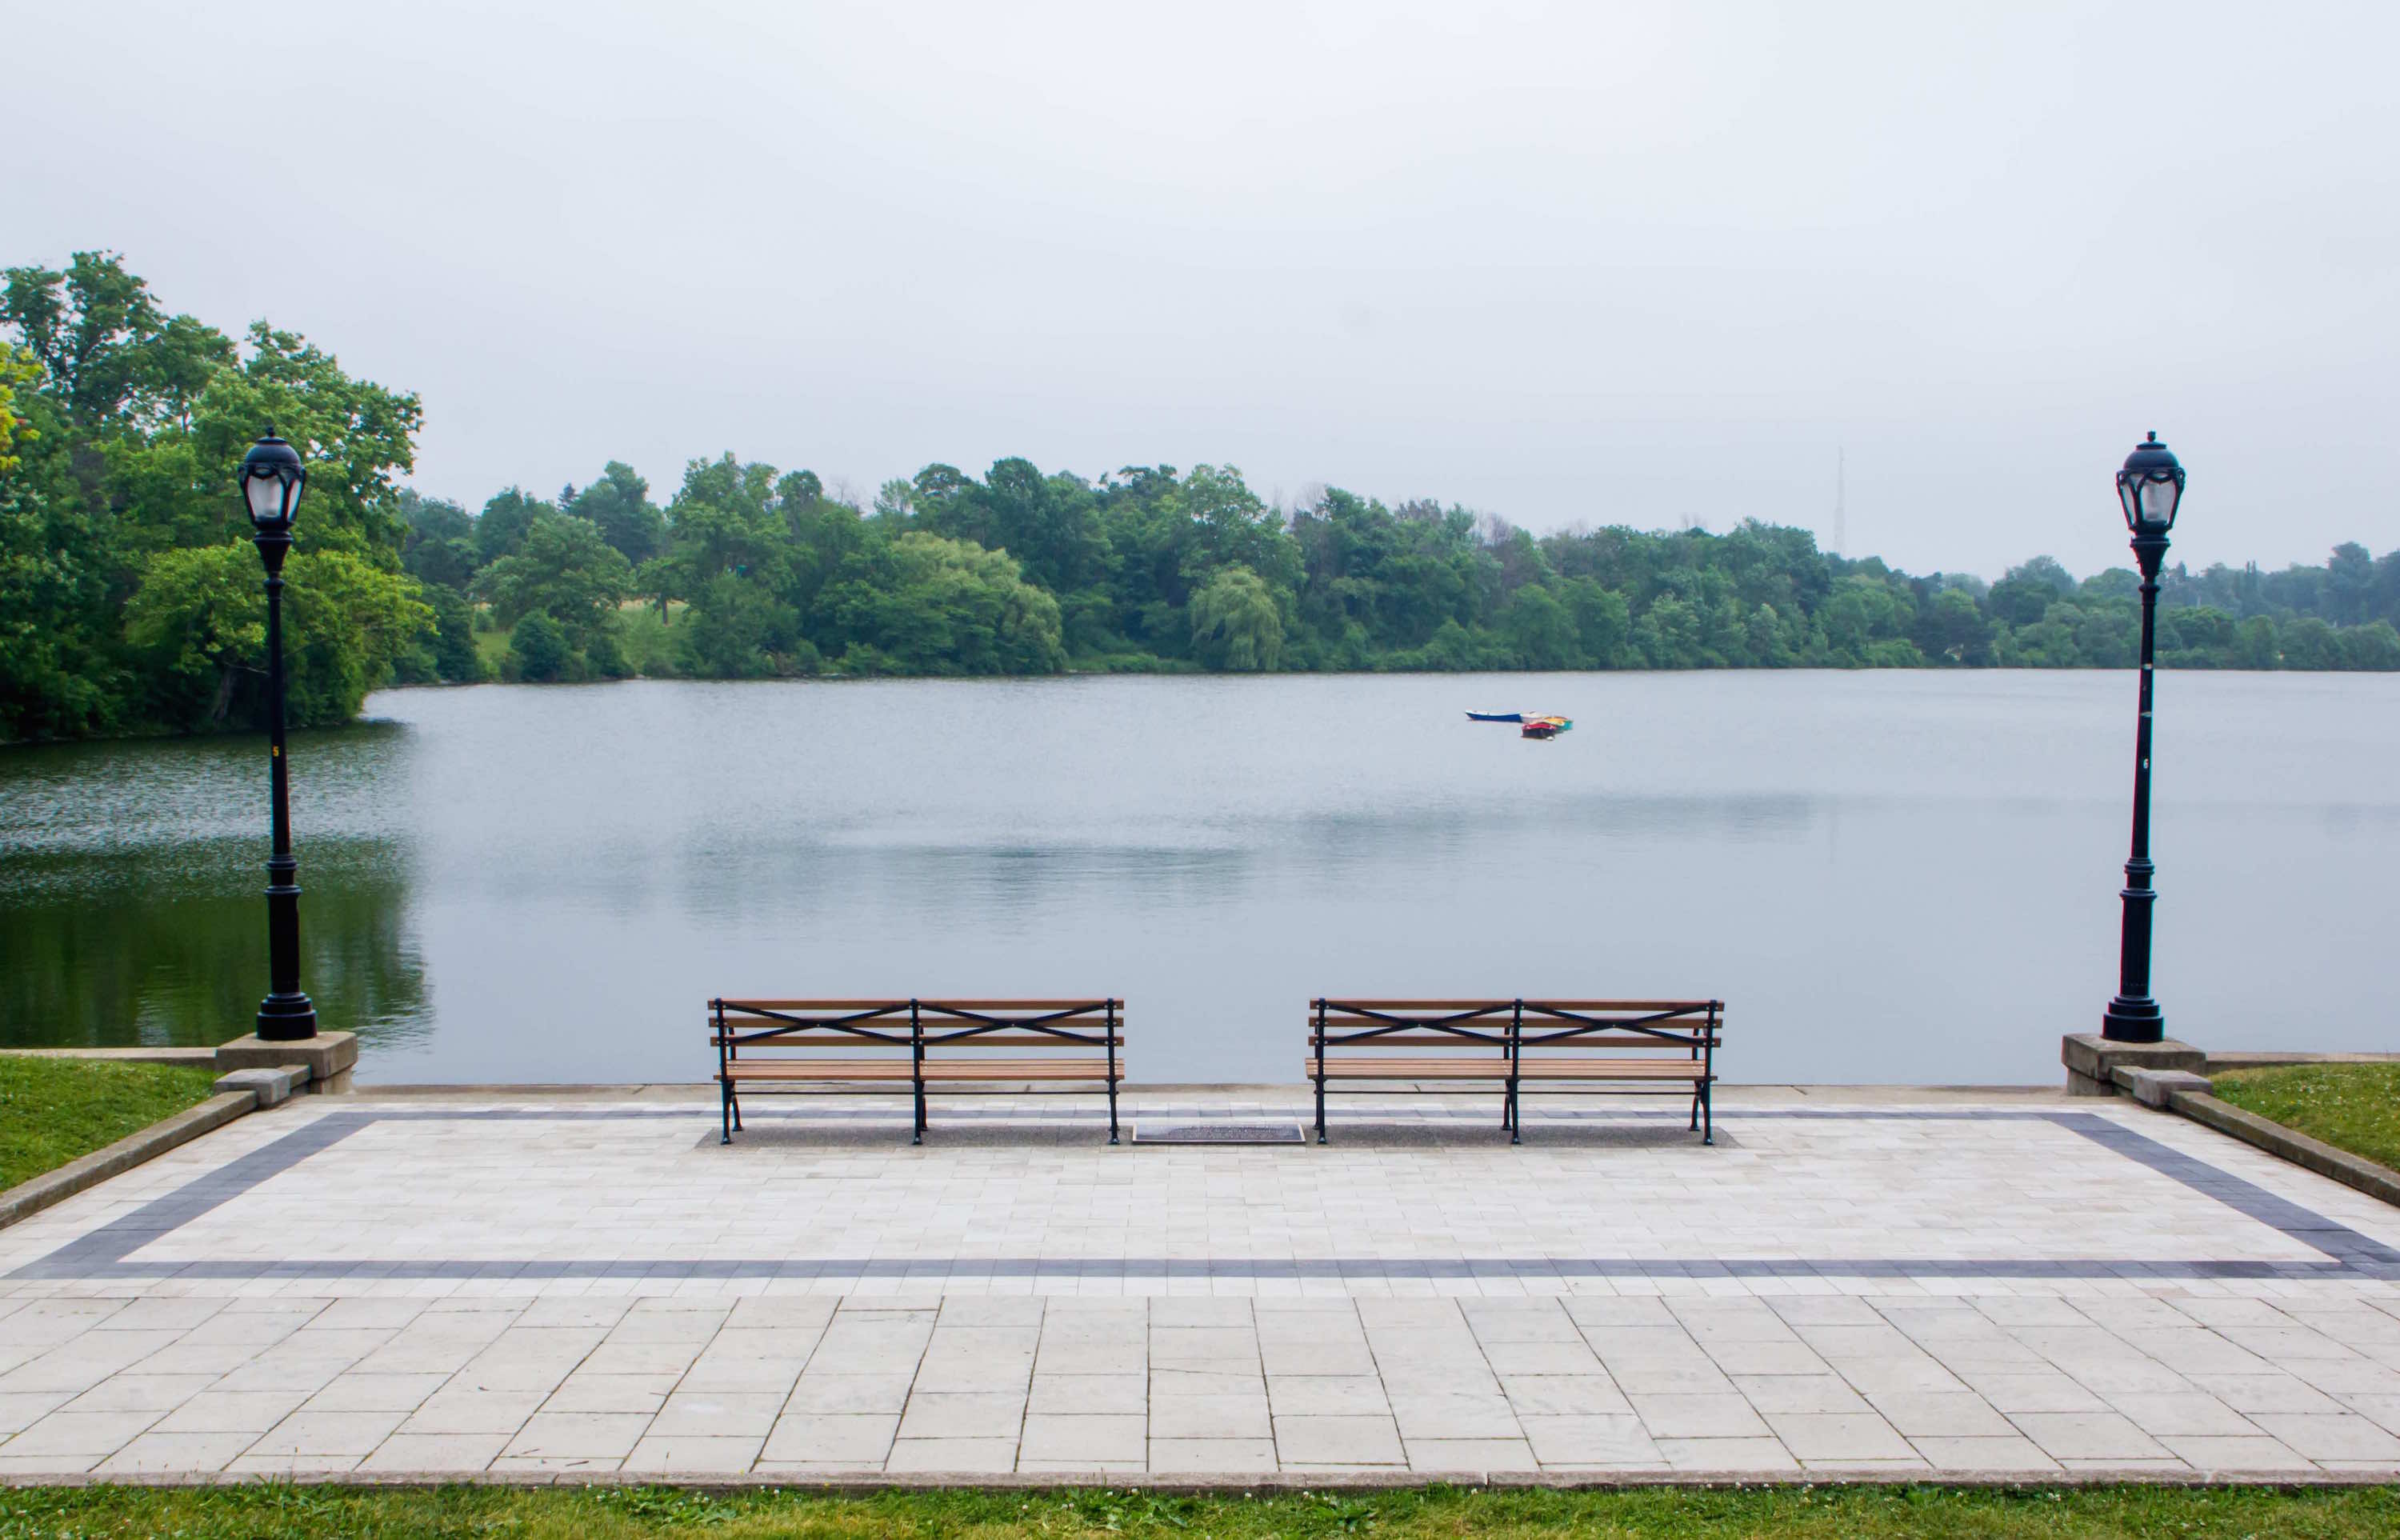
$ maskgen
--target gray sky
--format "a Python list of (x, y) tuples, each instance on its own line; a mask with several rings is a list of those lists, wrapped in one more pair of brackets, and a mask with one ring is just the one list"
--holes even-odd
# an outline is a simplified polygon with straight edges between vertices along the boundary
[(547, 493), (621, 457), (670, 493), (687, 459), (730, 449), (856, 490), (940, 458), (977, 472), (1002, 454), (1093, 475), (1127, 462), (1229, 462), (1287, 499), (1315, 483), (1470, 503), (1539, 531), (1578, 520), (1725, 528), (1748, 514), (1832, 531), (1835, 446), (1848, 446), (1849, 552), (1985, 576), (2039, 551), (2084, 572), (2125, 559), (2109, 477), (2140, 430), (2156, 427), (2192, 469), (2177, 558), (2315, 562), (2339, 538), (2400, 546), (2400, 465), (2387, 441), (2400, 399), (2400, 95), (2390, 85), (2400, 8), (2388, 4), (1607, 4), (795, 5), (761, 0), (212, 4), (87, 2), (9, 7), (0, 261), (61, 263), (73, 248), (118, 248), (168, 304), (232, 329), (262, 314), (333, 348), (349, 370), (424, 396), (418, 486), (475, 504), (510, 481)]

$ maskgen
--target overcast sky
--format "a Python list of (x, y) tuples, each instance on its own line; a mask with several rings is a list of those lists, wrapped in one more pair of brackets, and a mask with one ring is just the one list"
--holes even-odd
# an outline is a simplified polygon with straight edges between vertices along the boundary
[(1125, 463), (1231, 463), (1286, 500), (1316, 484), (1463, 502), (1541, 531), (1577, 521), (1724, 529), (1747, 515), (1833, 531), (1836, 448), (1848, 450), (1848, 548), (1911, 568), (1998, 572), (2037, 552), (2085, 572), (2126, 559), (2109, 478), (2141, 430), (2156, 428), (2191, 468), (2177, 558), (2317, 562), (2337, 539), (2399, 546), (2400, 93), (2392, 84), (2400, 6), (2288, 4), (788, 4), (775, 0), (32, 5), (7, 7), (0, 262), (61, 264), (75, 248), (119, 249), (168, 305), (231, 329), (262, 315), (332, 348), (349, 370), (424, 397), (417, 486), (475, 505), (511, 481), (547, 493), (621, 457), (669, 494), (688, 459), (730, 450), (855, 489), (942, 459), (976, 472), (1006, 454), (1093, 476)]

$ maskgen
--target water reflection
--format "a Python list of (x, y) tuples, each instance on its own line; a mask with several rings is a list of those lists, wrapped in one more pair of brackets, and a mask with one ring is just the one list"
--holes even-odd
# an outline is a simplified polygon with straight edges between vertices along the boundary
[[(0, 966), (0, 1045), (211, 1045), (251, 1029), (268, 973), (263, 877), (252, 878), (250, 893), (226, 893), (228, 882), (256, 867), (256, 842), (204, 840), (166, 852), (45, 852), (0, 858), (0, 935), (6, 936), (6, 964)], [(394, 1045), (423, 1038), (431, 1029), (424, 962), (407, 932), (405, 863), (399, 846), (389, 842), (318, 841), (307, 852), (302, 930), (304, 982), (326, 1023), (356, 1028), (370, 1045)]]

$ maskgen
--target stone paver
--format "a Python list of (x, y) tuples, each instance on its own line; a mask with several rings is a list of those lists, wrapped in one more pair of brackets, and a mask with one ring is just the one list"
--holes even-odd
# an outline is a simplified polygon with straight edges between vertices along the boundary
[[(1063, 1476), (1643, 1471), (1785, 1478), (1814, 1472), (2400, 1473), (2400, 1225), (2390, 1209), (2187, 1123), (2123, 1103), (1726, 1091), (1713, 1151), (1663, 1119), (1529, 1106), (1522, 1148), (1494, 1142), (1481, 1104), (1353, 1108), (1329, 1147), (1107, 1146), (1060, 1138), (1056, 1106), (1000, 1100), (976, 1113), (975, 1138), (911, 1148), (885, 1105), (761, 1113), (730, 1150), (697, 1105), (611, 1100), (317, 1098), (239, 1122), (0, 1233), (0, 1477), (737, 1475), (1055, 1473)], [(1133, 1117), (1298, 1117), (1297, 1100), (1132, 1097)]]

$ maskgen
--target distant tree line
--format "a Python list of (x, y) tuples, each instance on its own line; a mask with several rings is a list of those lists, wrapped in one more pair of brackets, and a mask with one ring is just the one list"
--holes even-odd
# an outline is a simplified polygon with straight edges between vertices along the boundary
[[(1329, 487), (1285, 510), (1268, 505), (1232, 467), (1131, 466), (1094, 479), (1003, 458), (979, 478), (942, 463), (884, 484), (866, 507), (815, 476), (724, 456), (691, 462), (664, 505), (625, 463), (546, 499), (511, 486), (474, 511), (402, 487), (421, 415), (417, 399), (347, 376), (331, 355), (261, 321), (241, 344), (187, 316), (167, 316), (116, 256), (79, 252), (65, 269), (8, 268), (0, 311), (0, 735), (8, 739), (255, 725), (261, 705), (264, 602), (231, 473), (250, 439), (270, 422), (304, 449), (312, 469), (290, 591), (296, 721), (344, 721), (379, 684), (612, 678), (1217, 671), (2130, 666), (2138, 649), (2137, 578), (2117, 567), (2081, 580), (2039, 556), (1990, 583), (1966, 574), (1913, 575), (1819, 551), (1809, 531), (1751, 520), (1725, 533), (1580, 527), (1541, 537), (1452, 504), (1381, 502)], [(2161, 659), (2184, 668), (2400, 670), (2400, 554), (2343, 544), (2322, 567), (2171, 569), (2163, 579)]]

